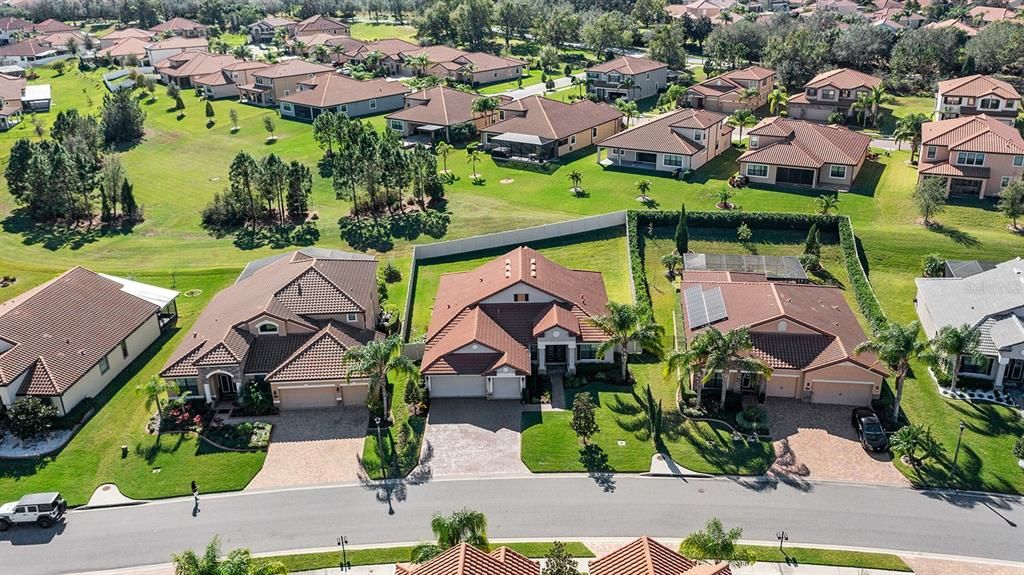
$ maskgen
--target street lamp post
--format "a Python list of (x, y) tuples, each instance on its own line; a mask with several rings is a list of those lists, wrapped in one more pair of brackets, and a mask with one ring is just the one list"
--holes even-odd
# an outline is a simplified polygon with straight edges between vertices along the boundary
[(780, 530), (782, 531), (777, 532), (776, 536), (779, 543), (779, 549), (781, 554), (785, 557), (787, 566), (790, 563), (790, 559), (787, 553), (784, 551), (783, 546), (785, 541), (788, 541), (788, 533), (784, 530)]
[(346, 536), (342, 535), (343, 536), (339, 536), (337, 540), (342, 552), (342, 559), (340, 567), (342, 571), (347, 571), (351, 569), (351, 565), (347, 560), (346, 546), (348, 542)]
[(959, 433), (954, 455), (953, 461), (947, 479), (951, 477), (955, 471), (956, 471), (959, 453), (961, 446), (964, 431), (966, 427), (966, 423), (962, 419), (959, 423)]
[(382, 419), (379, 416), (374, 418), (378, 443), (378, 447), (380, 454), (380, 462), (382, 478), (386, 480), (385, 461), (386, 455), (385, 457), (384, 447), (382, 439), (381, 426)]

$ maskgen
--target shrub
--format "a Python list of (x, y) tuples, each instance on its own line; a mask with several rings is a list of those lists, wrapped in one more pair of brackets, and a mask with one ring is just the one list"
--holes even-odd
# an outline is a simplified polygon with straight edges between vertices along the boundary
[(244, 386), (239, 396), (239, 403), (246, 415), (266, 415), (272, 413), (274, 409), (269, 383), (262, 381), (261, 383), (253, 382), (248, 385)]
[(388, 260), (381, 269), (381, 275), (386, 283), (395, 283), (401, 280), (401, 273), (397, 266), (394, 264), (393, 260)]
[(767, 412), (759, 406), (754, 405), (745, 409), (736, 415), (736, 422), (739, 427), (746, 431), (756, 431), (760, 429), (767, 429), (768, 425), (768, 419)]
[(235, 425), (227, 424), (208, 429), (204, 434), (207, 438), (221, 446), (231, 449), (262, 449), (268, 447), (272, 424), (261, 422), (244, 422)]
[(816, 271), (821, 268), (819, 256), (812, 254), (803, 254), (798, 258), (800, 263), (805, 270)]
[(1014, 447), (1013, 453), (1015, 457), (1019, 459), (1024, 460), (1024, 435), (1022, 435), (1017, 441)]
[(22, 439), (32, 439), (46, 433), (51, 429), (58, 414), (57, 409), (35, 397), (27, 397), (16, 401), (6, 410), (7, 426), (14, 435)]
[(940, 255), (936, 253), (931, 253), (923, 257), (923, 273), (924, 277), (933, 278), (943, 277), (945, 274), (945, 259)]
[(841, 112), (834, 112), (828, 116), (828, 123), (831, 124), (843, 125), (846, 121), (846, 115)]
[(737, 228), (737, 239), (742, 243), (749, 243), (752, 239), (752, 232), (749, 226), (744, 222)]
[(449, 138), (453, 144), (465, 143), (474, 140), (477, 134), (477, 128), (473, 122), (464, 122), (452, 126), (449, 130)]

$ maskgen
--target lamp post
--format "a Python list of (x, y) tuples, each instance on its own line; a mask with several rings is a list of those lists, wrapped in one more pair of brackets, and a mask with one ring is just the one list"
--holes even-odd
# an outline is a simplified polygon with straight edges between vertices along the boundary
[(783, 546), (785, 541), (788, 541), (788, 533), (784, 530), (780, 530), (782, 531), (777, 532), (776, 536), (779, 543), (779, 549), (781, 554), (785, 557), (787, 565), (790, 564), (790, 559), (787, 553), (784, 551)]
[(378, 447), (380, 454), (380, 461), (382, 478), (386, 480), (386, 475), (384, 463), (385, 459), (384, 446), (382, 441), (381, 424), (382, 419), (379, 416), (374, 418), (378, 443)]
[(959, 423), (959, 433), (954, 455), (953, 461), (947, 479), (951, 477), (956, 470), (958, 459), (959, 453), (961, 446), (964, 431), (966, 427), (966, 423), (962, 419)]
[(347, 571), (351, 569), (351, 565), (347, 560), (346, 544), (348, 543), (346, 536), (342, 535), (343, 536), (339, 536), (337, 540), (342, 552), (342, 559), (340, 567), (342, 571)]

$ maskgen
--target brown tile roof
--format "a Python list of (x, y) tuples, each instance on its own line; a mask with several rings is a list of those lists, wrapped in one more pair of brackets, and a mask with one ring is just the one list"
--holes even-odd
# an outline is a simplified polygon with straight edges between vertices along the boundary
[(0, 57), (5, 56), (35, 56), (50, 52), (61, 51), (65, 50), (63, 46), (52, 46), (35, 38), (31, 38), (26, 40), (12, 44), (0, 46)]
[(156, 25), (148, 30), (159, 33), (164, 32), (172, 32), (192, 30), (202, 30), (207, 28), (207, 26), (185, 18), (180, 17), (176, 17)]
[(155, 34), (152, 32), (135, 28), (127, 28), (119, 30), (115, 30), (102, 37), (106, 40), (111, 39), (117, 40), (129, 38), (150, 39), (154, 38)]
[(820, 88), (832, 86), (840, 90), (854, 90), (860, 88), (871, 88), (881, 85), (881, 80), (878, 78), (869, 74), (848, 68), (839, 68), (820, 73), (805, 84), (804, 88)]
[(254, 24), (265, 24), (268, 26), (273, 28), (290, 26), (298, 23), (297, 21), (291, 18), (285, 18), (271, 15), (266, 17)]
[(725, 127), (724, 121), (728, 116), (717, 112), (688, 108), (673, 112), (647, 123), (635, 126), (598, 142), (599, 146), (685, 155), (689, 156), (697, 153), (704, 149), (704, 145), (694, 141), (676, 131), (677, 128), (696, 128), (705, 129), (720, 123)]
[(364, 44), (359, 48), (358, 52), (364, 55), (368, 53), (376, 51), (386, 56), (395, 57), (404, 52), (414, 51), (420, 47), (416, 44), (396, 38), (390, 38)]
[(938, 82), (938, 95), (945, 97), (959, 97), (978, 98), (989, 95), (994, 95), (1007, 100), (1018, 100), (1022, 97), (1015, 88), (1009, 83), (991, 76), (977, 74), (969, 76)]
[(758, 66), (751, 66), (744, 69), (730, 71), (708, 79), (689, 87), (687, 91), (692, 91), (709, 96), (720, 96), (729, 93), (742, 91), (746, 86), (743, 82), (759, 81), (769, 78), (776, 73), (772, 70)]
[(8, 31), (25, 30), (29, 30), (33, 27), (33, 23), (18, 17), (5, 16), (7, 17), (0, 17), (0, 30)]
[(333, 71), (332, 67), (305, 61), (300, 59), (294, 59), (269, 66), (265, 69), (253, 75), (266, 78), (274, 78), (315, 75)]
[[(399, 111), (388, 114), (387, 118), (426, 124), (445, 126), (450, 126), (474, 120), (476, 116), (472, 109), (473, 102), (482, 96), (441, 86), (410, 93), (405, 96), (406, 107)], [(502, 103), (511, 99), (507, 97), (498, 96)]]
[(0, 101), (5, 103), (9, 101), (20, 103), (27, 80), (23, 77), (7, 76), (0, 73)]
[(521, 112), (526, 114), (506, 114), (506, 118), (480, 131), (487, 133), (517, 133), (533, 135), (550, 140), (560, 139), (623, 117), (622, 113), (610, 106), (583, 100), (570, 104), (535, 95), (501, 105), (502, 110)]
[(809, 122), (778, 117), (769, 117), (764, 119), (747, 133), (753, 135), (787, 138), (784, 141), (765, 145), (751, 149), (740, 156), (739, 161), (775, 165), (819, 168), (826, 164), (857, 165), (864, 158), (871, 141), (870, 137), (840, 126), (822, 125)]
[(667, 64), (651, 59), (642, 57), (622, 56), (591, 67), (586, 70), (588, 72), (598, 72), (602, 73), (611, 72), (618, 72), (625, 75), (632, 75), (644, 73), (663, 68), (667, 68)]
[(968, 151), (1005, 154), (1024, 154), (1024, 139), (1015, 128), (983, 114), (925, 123), (922, 127), (922, 145), (944, 146), (953, 151)]
[(150, 44), (149, 40), (138, 38), (129, 37), (118, 41), (114, 44), (98, 51), (99, 56), (112, 57), (121, 57), (131, 55), (135, 55), (141, 58), (146, 54), (146, 47)]
[(297, 23), (295, 32), (299, 35), (314, 34), (326, 30), (331, 30), (341, 28), (346, 30), (350, 27), (346, 24), (328, 17), (318, 14), (305, 19)]
[(540, 567), (538, 563), (506, 547), (502, 547), (486, 553), (465, 543), (461, 543), (429, 561), (418, 565), (396, 565), (395, 570), (396, 575), (540, 575)]
[(409, 93), (410, 89), (400, 82), (393, 82), (380, 78), (362, 81), (353, 79), (332, 71), (317, 75), (313, 80), (301, 82), (302, 89), (288, 96), (279, 98), (279, 101), (321, 108), (328, 108), (350, 103)]
[[(279, 358), (283, 352), (277, 348), (253, 345), (256, 338), (247, 329), (247, 323), (264, 315), (288, 322), (296, 327), (292, 334), (307, 332), (307, 337), (320, 330), (328, 320), (325, 316), (363, 310), (375, 315), (377, 305), (376, 280), (376, 260), (364, 255), (307, 248), (249, 263), (235, 284), (218, 293), (200, 315), (195, 324), (166, 363), (161, 377), (191, 377), (197, 374), (196, 365), (251, 365), (263, 372), (269, 371), (271, 361), (252, 355), (258, 353), (269, 353)], [(375, 337), (371, 328), (366, 337)], [(285, 336), (263, 336), (280, 339)]]
[(132, 333), (159, 311), (159, 306), (127, 292), (122, 283), (80, 267), (76, 267), (47, 283), (0, 306), (0, 342), (8, 342), (14, 346), (0, 353), (0, 386), (8, 386), (25, 373), (28, 383), (21, 387), (19, 394), (46, 395), (62, 395)]
[(1006, 20), (1010, 20), (1016, 17), (1016, 12), (1011, 9), (1003, 7), (987, 6), (975, 6), (969, 10), (968, 15), (972, 18), (980, 17), (983, 21), (988, 23)]
[(360, 346), (373, 338), (373, 332), (351, 330), (346, 326), (330, 321), (325, 327), (311, 337), (267, 375), (266, 380), (273, 383), (307, 381), (346, 380), (352, 365), (343, 358), (347, 350)]
[[(698, 564), (649, 537), (644, 536), (599, 558), (589, 561), (589, 574), (594, 575), (680, 575), (693, 573)], [(713, 573), (731, 574), (727, 565), (721, 565)]]
[(969, 37), (977, 36), (978, 30), (956, 19), (949, 19), (938, 22), (931, 22), (923, 27), (927, 29), (938, 29), (951, 27), (956, 28), (964, 32)]
[(451, 62), (462, 67), (471, 66), (473, 72), (484, 72), (509, 68), (519, 66), (525, 66), (526, 62), (518, 59), (499, 56), (483, 52), (467, 52)]
[(456, 48), (443, 45), (429, 45), (431, 46), (417, 47), (401, 51), (400, 56), (404, 58), (408, 58), (421, 55), (426, 55), (430, 62), (436, 63), (451, 62), (467, 53)]
[(709, 325), (692, 330), (687, 321), (683, 327), (687, 341), (691, 341), (696, 334), (710, 326), (722, 331), (744, 327), (752, 328), (784, 318), (819, 334), (812, 337), (791, 332), (763, 334), (750, 331), (755, 348), (751, 353), (778, 368), (793, 369), (811, 369), (842, 361), (849, 361), (885, 375), (885, 370), (872, 353), (855, 354), (853, 349), (868, 339), (839, 288), (783, 282), (725, 280), (687, 273), (682, 283), (682, 290), (696, 286), (706, 291), (715, 288), (720, 288), (728, 317)]
[(208, 39), (200, 37), (194, 38), (175, 36), (156, 42), (147, 47), (151, 50), (158, 50), (182, 48), (182, 49), (197, 48), (208, 48)]
[(184, 53), (182, 56), (188, 55), (187, 62), (176, 68), (171, 68), (165, 65), (170, 58), (166, 59), (157, 67), (160, 72), (171, 77), (184, 77), (203, 76), (220, 72), (224, 67), (241, 62), (235, 56), (212, 54), (205, 52)]
[(40, 33), (72, 32), (73, 31), (80, 32), (80, 30), (75, 27), (58, 20), (50, 18), (33, 26), (34, 31)]

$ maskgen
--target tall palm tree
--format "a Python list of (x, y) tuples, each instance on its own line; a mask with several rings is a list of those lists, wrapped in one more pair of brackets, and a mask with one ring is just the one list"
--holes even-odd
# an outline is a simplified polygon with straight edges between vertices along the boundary
[(876, 127), (877, 127), (879, 119), (880, 105), (892, 102), (892, 98), (887, 92), (884, 86), (880, 84), (873, 87), (868, 94), (871, 102), (871, 114), (872, 120)]
[(739, 109), (730, 116), (727, 121), (729, 125), (740, 128), (740, 139), (742, 142), (743, 136), (743, 128), (756, 124), (757, 119), (753, 112), (748, 109)]
[(471, 107), (473, 113), (481, 117), (485, 116), (490, 117), (496, 112), (500, 104), (498, 98), (491, 96), (483, 96), (473, 100)]
[(431, 519), (431, 529), (437, 540), (436, 543), (426, 542), (417, 545), (412, 549), (411, 558), (414, 563), (422, 563), (430, 560), (452, 547), (464, 543), (483, 549), (487, 549), (488, 541), (486, 533), (487, 527), (487, 519), (483, 513), (466, 508), (455, 511), (448, 517), (436, 512)]
[(782, 116), (786, 114), (789, 96), (785, 87), (781, 85), (776, 85), (773, 90), (769, 93), (767, 98), (770, 114)]
[(634, 99), (635, 82), (632, 76), (625, 76), (622, 81), (622, 85), (627, 91), (631, 100)]
[(161, 399), (164, 394), (171, 391), (177, 391), (177, 386), (171, 383), (166, 382), (154, 375), (144, 383), (137, 386), (136, 391), (144, 396), (146, 408), (149, 409), (155, 406), (159, 419), (163, 420)]
[(435, 147), (435, 155), (442, 157), (443, 172), (448, 174), (447, 163), (448, 155), (455, 149), (452, 145), (445, 141), (440, 141)]
[(663, 352), (663, 344), (664, 328), (655, 322), (646, 311), (637, 304), (624, 304), (609, 302), (607, 306), (609, 314), (593, 318), (593, 323), (610, 337), (598, 347), (597, 356), (603, 356), (614, 349), (621, 353), (621, 372), (624, 382), (628, 377), (628, 357), (631, 353), (630, 348), (631, 344), (635, 344), (643, 350), (660, 357)]
[(473, 170), (471, 176), (474, 180), (480, 176), (477, 172), (477, 164), (480, 160), (480, 153), (476, 146), (467, 147), (467, 151), (468, 161), (471, 165)]
[(862, 123), (862, 127), (866, 127), (867, 121), (871, 114), (873, 103), (872, 96), (868, 93), (861, 93), (851, 106), (851, 109), (857, 111), (858, 121)]
[(615, 101), (615, 108), (623, 114), (627, 119), (626, 124), (627, 128), (630, 124), (630, 120), (639, 113), (638, 107), (635, 101), (620, 98)]
[(920, 324), (916, 320), (904, 325), (893, 322), (887, 321), (876, 329), (868, 341), (862, 343), (855, 348), (855, 353), (871, 352), (876, 354), (879, 361), (886, 365), (895, 377), (896, 387), (894, 406), (892, 416), (893, 421), (898, 420), (899, 416), (905, 378), (909, 369), (911, 360), (924, 352), (926, 348), (926, 344), (918, 339)]
[(431, 63), (429, 56), (425, 53), (419, 53), (406, 58), (406, 63), (413, 69), (415, 76), (420, 76), (424, 75), (426, 69)]
[(945, 363), (950, 372), (950, 389), (954, 391), (957, 389), (958, 376), (965, 356), (977, 361), (983, 360), (984, 356), (979, 352), (980, 336), (980, 330), (976, 327), (965, 324), (957, 327), (949, 326), (942, 327), (933, 339), (929, 341), (930, 352), (935, 356), (931, 359), (942, 360), (938, 363)]
[(753, 347), (749, 333), (744, 327), (723, 332), (712, 327), (698, 333), (686, 348), (674, 352), (669, 357), (667, 365), (669, 371), (679, 371), (692, 374), (695, 381), (699, 381), (702, 386), (713, 379), (716, 373), (722, 373), (721, 401), (724, 405), (728, 388), (727, 374), (732, 371), (752, 374), (766, 378), (771, 376), (772, 368), (760, 360), (743, 355)]
[(829, 193), (821, 195), (816, 198), (815, 202), (818, 208), (818, 213), (822, 215), (828, 215), (833, 211), (838, 211), (838, 208), (840, 201), (838, 193)]
[(894, 128), (893, 137), (897, 145), (897, 151), (901, 150), (901, 146), (902, 142), (912, 140), (915, 134), (914, 128), (909, 121), (911, 117), (905, 116), (898, 120)]
[(915, 156), (920, 150), (922, 139), (922, 128), (923, 124), (929, 121), (929, 116), (922, 113), (915, 113), (901, 118), (900, 123), (905, 123), (905, 127), (911, 134), (910, 140), (911, 144), (911, 156), (910, 160), (913, 164), (915, 160)]
[(390, 372), (399, 376), (414, 377), (418, 376), (418, 370), (414, 362), (401, 354), (403, 347), (400, 337), (396, 334), (384, 339), (371, 341), (362, 346), (353, 347), (347, 350), (343, 356), (343, 362), (348, 363), (347, 378), (364, 376), (369, 378), (369, 393), (380, 397), (381, 403), (381, 410), (385, 420), (390, 419), (387, 388), (388, 382), (387, 377)]

